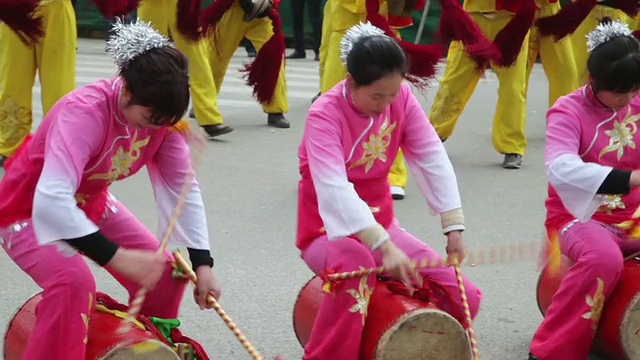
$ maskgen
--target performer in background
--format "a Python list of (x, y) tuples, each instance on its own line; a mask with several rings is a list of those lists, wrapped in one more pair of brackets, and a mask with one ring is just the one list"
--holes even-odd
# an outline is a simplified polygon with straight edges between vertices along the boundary
[(547, 212), (545, 224), (550, 237), (549, 252), (555, 254), (562, 253), (572, 261), (573, 265), (563, 280), (531, 342), (529, 359), (550, 360), (583, 360), (587, 358), (604, 303), (614, 288), (623, 269), (623, 255), (640, 250), (640, 241), (631, 241), (628, 231), (623, 224), (632, 219), (633, 214), (640, 205), (640, 172), (637, 165), (640, 161), (640, 150), (635, 146), (640, 140), (640, 134), (636, 130), (636, 122), (640, 116), (640, 44), (626, 24), (606, 18), (588, 36), (587, 47), (590, 53), (587, 63), (590, 82), (568, 95), (559, 98), (547, 114), (545, 161), (549, 185), (548, 197), (545, 202)]
[[(415, 282), (422, 285), (421, 277), (426, 276), (442, 284), (456, 304), (461, 304), (454, 270), (449, 268), (421, 270), (419, 276), (409, 263), (411, 259), (436, 259), (439, 255), (423, 242), (401, 228), (394, 214), (388, 179), (391, 160), (401, 146), (409, 165), (415, 170), (416, 180), (433, 214), (440, 214), (443, 234), (447, 237), (447, 253), (461, 261), (465, 253), (462, 232), (465, 228), (456, 177), (443, 145), (428, 120), (405, 79), (408, 66), (404, 52), (395, 39), (368, 23), (358, 25), (347, 31), (341, 45), (343, 59), (347, 68), (346, 78), (320, 97), (310, 108), (299, 150), (299, 164), (301, 176), (298, 193), (298, 218), (296, 246), (301, 252), (301, 257), (313, 272), (320, 275), (330, 272), (342, 272), (383, 265), (390, 276), (410, 286)], [(369, 297), (376, 281), (376, 273), (362, 278), (340, 281), (323, 299), (303, 359), (334, 359), (355, 360), (359, 358), (361, 335), (366, 318)], [(468, 279), (464, 279), (472, 318), (478, 312), (481, 293)], [(452, 312), (461, 311), (461, 305), (459, 309), (444, 309)]]
[[(159, 242), (130, 211), (107, 190), (113, 182), (132, 176), (146, 165), (151, 179), (159, 215), (158, 227), (163, 232), (181, 192), (185, 177), (192, 171), (189, 149), (180, 121), (189, 103), (188, 60), (168, 40), (144, 23), (125, 25), (118, 23), (115, 37), (109, 42), (108, 49), (116, 60), (120, 72), (116, 78), (100, 80), (72, 91), (56, 102), (37, 129), (5, 163), (6, 171), (0, 183), (0, 242), (9, 257), (43, 289), (43, 297), (38, 306), (38, 317), (26, 347), (24, 360), (84, 360), (87, 340), (87, 318), (95, 306), (96, 282), (81, 254), (90, 258), (109, 272), (127, 289), (132, 298), (141, 287), (149, 291), (139, 313), (148, 317), (176, 318), (187, 280), (172, 278), (171, 253), (157, 254)], [(201, 309), (206, 307), (205, 296), (210, 293), (218, 299), (221, 291), (213, 275), (206, 217), (199, 186), (194, 180), (172, 238), (174, 244), (186, 246), (198, 280), (194, 296)]]

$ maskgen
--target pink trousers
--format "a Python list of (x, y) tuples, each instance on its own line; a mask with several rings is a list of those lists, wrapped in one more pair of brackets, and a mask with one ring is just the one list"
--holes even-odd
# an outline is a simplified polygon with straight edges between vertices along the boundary
[[(359, 279), (344, 280), (334, 294), (325, 294), (318, 312), (309, 341), (305, 347), (303, 360), (358, 360), (365, 313), (368, 302)], [(340, 272), (357, 270), (361, 267), (368, 268), (382, 265), (382, 259), (379, 252), (373, 252), (364, 245), (351, 238), (346, 238), (330, 241), (324, 236), (317, 239), (302, 253), (302, 257), (311, 270), (318, 274), (330, 269)], [(413, 260), (441, 258), (429, 246), (409, 233), (400, 228), (396, 219), (387, 230), (393, 242)], [(462, 306), (454, 269), (450, 267), (420, 270), (422, 275), (428, 276), (446, 288), (460, 309), (452, 309), (461, 312)], [(477, 314), (482, 294), (468, 279), (463, 278), (472, 318)], [(367, 288), (373, 289), (377, 280), (375, 274), (367, 278)]]
[[(0, 228), (0, 237), (4, 238), (3, 247), (16, 264), (32, 278), (43, 290), (43, 297), (36, 309), (37, 320), (30, 336), (23, 360), (85, 360), (85, 342), (88, 329), (84, 319), (95, 307), (96, 282), (82, 255), (77, 254), (69, 256), (61, 252), (57, 245), (39, 245), (36, 238), (30, 221), (25, 221), (25, 225), (19, 232)], [(101, 233), (124, 248), (157, 250), (160, 242), (120, 202), (113, 200), (111, 210), (100, 225)], [(186, 286), (186, 282), (172, 278), (172, 269), (169, 261), (165, 271), (156, 287), (147, 294), (141, 310), (141, 314), (163, 318), (176, 318), (181, 300)], [(131, 299), (139, 287), (106, 267), (116, 280), (126, 288)]]
[(559, 237), (560, 251), (574, 263), (563, 280), (548, 309), (544, 319), (534, 335), (530, 347), (530, 352), (541, 360), (583, 360), (587, 358), (603, 305), (615, 286), (623, 269), (623, 255), (640, 250), (640, 242), (623, 240), (612, 228), (591, 220), (586, 223), (575, 223)]

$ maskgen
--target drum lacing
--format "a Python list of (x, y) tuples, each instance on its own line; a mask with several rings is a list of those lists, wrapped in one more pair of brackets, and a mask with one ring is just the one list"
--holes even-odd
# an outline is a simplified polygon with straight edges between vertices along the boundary
[(405, 284), (399, 281), (383, 277), (378, 277), (379, 281), (387, 281), (386, 288), (393, 293), (406, 296), (426, 303), (430, 303), (445, 311), (449, 309), (448, 313), (454, 317), (464, 328), (466, 328), (464, 315), (461, 308), (455, 304), (457, 304), (453, 298), (451, 293), (445, 286), (428, 276), (423, 276), (423, 285), (415, 287), (412, 293)]

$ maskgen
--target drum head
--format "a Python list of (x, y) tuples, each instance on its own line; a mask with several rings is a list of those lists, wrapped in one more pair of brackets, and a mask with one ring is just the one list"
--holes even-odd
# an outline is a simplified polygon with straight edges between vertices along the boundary
[(121, 344), (98, 360), (180, 360), (180, 359), (176, 352), (168, 346), (157, 340), (147, 340), (133, 344)]
[(457, 360), (471, 360), (472, 354), (469, 339), (464, 329), (456, 319), (447, 313), (433, 308), (422, 308), (407, 313), (400, 317), (393, 327), (387, 330), (379, 340), (375, 353), (374, 360), (413, 360), (417, 359), (428, 360), (440, 360), (444, 359)]
[(640, 344), (638, 341), (638, 337), (640, 334), (640, 292), (633, 297), (624, 313), (623, 318), (620, 325), (621, 343), (626, 359), (632, 360), (635, 359), (640, 359)]

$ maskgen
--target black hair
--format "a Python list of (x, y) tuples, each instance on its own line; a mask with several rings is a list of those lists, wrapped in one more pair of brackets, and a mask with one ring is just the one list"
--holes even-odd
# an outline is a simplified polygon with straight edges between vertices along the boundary
[[(603, 90), (619, 93), (626, 93), (640, 89), (640, 42), (632, 35), (626, 36), (618, 36), (594, 48), (590, 54), (587, 63), (587, 68), (591, 78), (591, 83), (595, 91)], [(600, 24), (609, 24), (613, 22), (608, 16), (601, 19)]]
[(151, 108), (151, 123), (160, 126), (173, 126), (183, 117), (187, 110), (190, 98), (189, 89), (189, 82), (188, 61), (184, 54), (173, 47), (152, 48), (130, 61), (125, 68), (121, 70), (120, 74), (124, 80), (131, 95), (129, 105), (137, 105)]
[(347, 70), (352, 76), (356, 86), (367, 86), (384, 77), (396, 73), (406, 77), (408, 66), (408, 62), (404, 52), (398, 43), (390, 37), (381, 35), (374, 35), (361, 38), (353, 44), (353, 46), (347, 57), (346, 66)]

